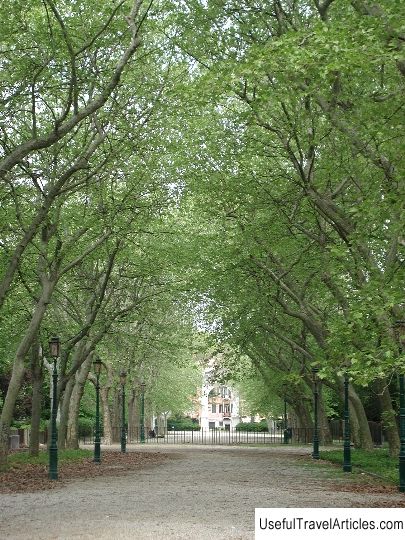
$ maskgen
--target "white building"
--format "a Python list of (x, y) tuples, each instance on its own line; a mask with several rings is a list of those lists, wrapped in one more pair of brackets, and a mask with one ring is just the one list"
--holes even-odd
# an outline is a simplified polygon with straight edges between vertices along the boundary
[(240, 405), (240, 398), (236, 391), (230, 387), (213, 382), (210, 377), (212, 373), (213, 367), (205, 368), (202, 390), (201, 388), (200, 402), (199, 421), (201, 428), (211, 429), (220, 428), (227, 430), (234, 428), (241, 420), (239, 413)]

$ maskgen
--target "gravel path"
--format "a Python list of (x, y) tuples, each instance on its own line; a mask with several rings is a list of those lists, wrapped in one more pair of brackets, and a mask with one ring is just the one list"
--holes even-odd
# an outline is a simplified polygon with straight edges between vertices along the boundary
[(8, 539), (143, 539), (253, 539), (254, 507), (347, 507), (394, 506), (405, 499), (400, 493), (373, 494), (336, 491), (336, 486), (342, 481), (339, 474), (331, 479), (321, 463), (305, 465), (300, 456), (309, 453), (308, 448), (262, 447), (258, 448), (177, 446), (148, 447), (132, 446), (137, 450), (167, 453), (169, 457), (163, 462), (123, 476), (105, 478), (101, 477), (70, 482), (66, 487), (45, 492), (5, 495), (0, 495), (0, 539)]

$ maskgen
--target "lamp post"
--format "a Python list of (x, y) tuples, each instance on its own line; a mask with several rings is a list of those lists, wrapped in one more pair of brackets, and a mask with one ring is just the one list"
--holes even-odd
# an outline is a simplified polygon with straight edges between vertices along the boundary
[(57, 436), (57, 427), (56, 423), (57, 413), (57, 378), (58, 380), (57, 371), (57, 359), (60, 354), (60, 338), (55, 336), (49, 340), (49, 346), (50, 354), (53, 359), (53, 383), (51, 421), (51, 442), (49, 448), (49, 478), (56, 481), (58, 478), (58, 459)]
[(350, 427), (349, 404), (349, 377), (347, 372), (345, 372), (344, 381), (344, 455), (343, 472), (352, 472), (351, 455), (351, 434)]
[(123, 370), (120, 374), (120, 379), (122, 390), (122, 415), (121, 438), (121, 452), (124, 453), (126, 452), (126, 439), (125, 416), (125, 385), (127, 373)]
[(95, 430), (94, 453), (94, 457), (93, 461), (96, 463), (101, 463), (101, 449), (100, 426), (100, 422), (99, 399), (99, 392), (100, 388), (99, 383), (99, 379), (101, 371), (102, 363), (101, 358), (97, 357), (93, 364), (96, 377), (96, 407)]
[(288, 444), (288, 438), (289, 440), (288, 433), (288, 429), (287, 410), (287, 401), (285, 397), (284, 398), (284, 416), (283, 423), (284, 427), (283, 436), (283, 440), (284, 444)]
[(315, 366), (312, 370), (313, 387), (314, 407), (314, 422), (313, 445), (313, 450), (312, 455), (313, 459), (320, 459), (319, 450), (319, 441), (318, 418), (318, 375), (319, 369)]
[[(400, 408), (400, 441), (399, 464), (399, 491), (403, 493), (405, 492), (405, 376), (403, 372), (399, 374), (399, 386)], [(395, 325), (397, 330), (401, 352), (405, 352), (405, 320), (397, 321)]]
[(141, 443), (145, 443), (145, 434), (144, 417), (145, 407), (144, 398), (146, 385), (143, 381), (140, 385), (141, 391), (140, 398), (141, 402), (140, 419), (140, 441)]

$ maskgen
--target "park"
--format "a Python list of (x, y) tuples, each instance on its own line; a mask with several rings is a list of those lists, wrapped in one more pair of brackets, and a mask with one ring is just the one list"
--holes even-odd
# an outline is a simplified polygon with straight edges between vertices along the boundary
[(405, 508), (405, 100), (405, 4), (393, 0), (52, 0), (2, 0), (0, 12), (0, 538), (253, 538), (255, 508)]

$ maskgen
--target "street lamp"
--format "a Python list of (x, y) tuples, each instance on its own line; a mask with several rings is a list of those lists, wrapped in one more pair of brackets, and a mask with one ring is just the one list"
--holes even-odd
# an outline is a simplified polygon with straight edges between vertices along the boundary
[(96, 407), (95, 430), (94, 453), (94, 457), (93, 461), (96, 463), (101, 463), (101, 449), (100, 426), (100, 422), (99, 399), (99, 392), (100, 388), (99, 383), (99, 379), (101, 371), (102, 363), (101, 359), (98, 356), (93, 363), (95, 373), (96, 377)]
[[(399, 491), (403, 493), (405, 490), (405, 376), (403, 372), (399, 376), (400, 411), (400, 441), (399, 464)], [(400, 346), (400, 351), (405, 353), (405, 320), (396, 321), (395, 325)]]
[(122, 390), (122, 415), (121, 438), (121, 452), (124, 453), (126, 452), (126, 439), (125, 416), (125, 385), (127, 373), (125, 371), (121, 371), (120, 375), (120, 379)]
[(57, 427), (56, 423), (57, 413), (57, 363), (56, 365), (57, 359), (60, 355), (60, 338), (55, 336), (49, 339), (49, 346), (50, 354), (53, 359), (53, 383), (51, 421), (51, 442), (49, 448), (49, 478), (53, 480), (58, 480), (58, 459), (57, 436)]
[(141, 399), (140, 423), (140, 441), (141, 443), (145, 443), (145, 432), (144, 419), (145, 405), (144, 398), (146, 385), (143, 381), (140, 385), (141, 391), (140, 399)]
[(288, 444), (289, 435), (288, 430), (287, 410), (287, 401), (285, 396), (284, 399), (284, 414), (283, 425), (284, 429), (283, 434), (283, 440), (284, 444)]
[(350, 426), (349, 403), (349, 376), (346, 370), (344, 377), (344, 453), (343, 472), (352, 472), (351, 455), (351, 433)]
[(313, 459), (320, 459), (319, 450), (319, 442), (318, 419), (318, 374), (319, 370), (317, 367), (313, 367), (312, 370), (313, 389), (314, 405), (314, 422), (313, 445), (313, 450), (312, 455)]

